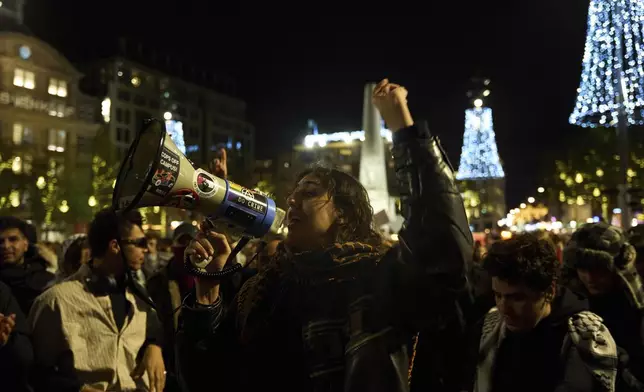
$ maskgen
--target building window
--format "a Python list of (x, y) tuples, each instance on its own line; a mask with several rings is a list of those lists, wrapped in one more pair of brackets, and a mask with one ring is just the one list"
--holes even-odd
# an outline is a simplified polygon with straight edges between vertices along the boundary
[(49, 82), (48, 93), (51, 95), (62, 97), (66, 97), (67, 95), (67, 83), (65, 80), (61, 80), (52, 78), (50, 78)]
[(77, 139), (77, 150), (80, 151), (88, 151), (92, 148), (93, 140), (94, 139), (82, 136), (78, 136)]
[(124, 109), (124, 123), (129, 124), (130, 124), (131, 119), (130, 114), (130, 110), (126, 109)]
[(52, 105), (54, 106), (50, 106), (49, 115), (62, 118), (65, 114), (65, 105), (61, 103), (57, 104)]
[(15, 145), (29, 144), (33, 143), (33, 133), (32, 129), (28, 127), (24, 127), (21, 123), (15, 123), (13, 126), (13, 141)]
[(18, 87), (22, 87), (28, 89), (35, 89), (35, 76), (33, 72), (28, 71), (18, 68), (14, 69), (14, 77), (13, 84)]
[(49, 159), (48, 163), (49, 169), (53, 171), (55, 176), (58, 177), (62, 177), (62, 176), (64, 172), (64, 163), (58, 161), (54, 159)]
[(134, 99), (134, 103), (137, 105), (141, 106), (145, 106), (146, 104), (146, 98), (141, 95), (135, 95)]
[(48, 151), (64, 152), (66, 144), (66, 131), (62, 130), (50, 129), (48, 136)]
[(129, 102), (131, 98), (130, 97), (130, 93), (126, 91), (122, 90), (119, 90), (117, 95), (118, 99), (124, 101)]
[(124, 133), (122, 128), (117, 128), (116, 131), (116, 139), (119, 143), (120, 142), (123, 140), (123, 133)]
[(12, 167), (12, 171), (17, 174), (31, 174), (32, 167), (33, 161), (33, 155), (26, 154), (21, 157), (17, 157), (13, 158)]
[(118, 122), (122, 122), (123, 120), (123, 112), (121, 108), (117, 108), (116, 111), (116, 119)]

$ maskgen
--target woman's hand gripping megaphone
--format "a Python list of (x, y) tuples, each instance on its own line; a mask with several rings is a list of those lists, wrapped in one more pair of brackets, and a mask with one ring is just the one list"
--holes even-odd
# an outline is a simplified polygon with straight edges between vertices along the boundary
[[(227, 260), (232, 251), (226, 235), (213, 231), (213, 224), (206, 219), (201, 226), (201, 230), (196, 239), (193, 240), (186, 249), (185, 254), (189, 255), (191, 263), (196, 267), (200, 269), (204, 269), (208, 272), (217, 272), (223, 270)], [(223, 179), (227, 179), (227, 154), (225, 148), (220, 148), (217, 152), (216, 157), (209, 163), (208, 168), (211, 173)]]
[(200, 269), (204, 269), (208, 272), (218, 272), (223, 270), (228, 258), (232, 251), (230, 245), (226, 236), (208, 229), (208, 225), (204, 225), (201, 232), (190, 243), (186, 249), (185, 254), (189, 255), (191, 264)]

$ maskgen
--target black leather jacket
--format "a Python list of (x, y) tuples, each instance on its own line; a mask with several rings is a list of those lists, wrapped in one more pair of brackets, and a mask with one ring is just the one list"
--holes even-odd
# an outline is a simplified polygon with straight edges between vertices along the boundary
[(186, 298), (182, 312), (183, 323), (177, 338), (178, 372), (187, 391), (273, 389), (323, 392), (342, 391), (377, 392), (408, 391), (409, 345), (410, 338), (416, 331), (452, 321), (460, 314), (457, 302), (467, 290), (466, 265), (473, 253), (473, 243), (461, 197), (454, 183), (453, 171), (437, 139), (431, 136), (425, 126), (414, 126), (394, 133), (393, 153), (398, 181), (403, 194), (402, 203), (405, 222), (397, 244), (374, 263), (355, 263), (354, 268), (333, 269), (309, 278), (268, 304), (278, 316), (266, 322), (262, 338), (240, 344), (240, 332), (234, 318), (235, 309), (224, 297), (211, 306), (195, 305), (193, 296)]

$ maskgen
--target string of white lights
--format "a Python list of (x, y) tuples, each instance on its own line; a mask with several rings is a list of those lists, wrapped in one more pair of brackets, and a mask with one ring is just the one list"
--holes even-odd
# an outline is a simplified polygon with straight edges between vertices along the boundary
[(589, 10), (587, 36), (583, 61), (583, 69), (575, 107), (569, 119), (569, 123), (584, 127), (615, 126), (620, 106), (618, 94), (622, 93), (627, 120), (630, 125), (644, 125), (644, 0), (591, 0)]
[(500, 160), (498, 153), (493, 126), (492, 113), (491, 108), (481, 107), (466, 110), (464, 141), (462, 149), (458, 171), (456, 177), (459, 180), (504, 178), (505, 175)]

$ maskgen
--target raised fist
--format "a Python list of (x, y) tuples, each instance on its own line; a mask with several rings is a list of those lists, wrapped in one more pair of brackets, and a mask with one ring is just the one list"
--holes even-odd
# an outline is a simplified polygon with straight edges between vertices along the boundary
[(398, 84), (390, 83), (387, 79), (383, 79), (374, 89), (372, 97), (373, 103), (378, 109), (385, 122), (391, 131), (396, 131), (413, 125), (413, 121), (407, 105), (407, 97), (408, 93), (406, 89)]

